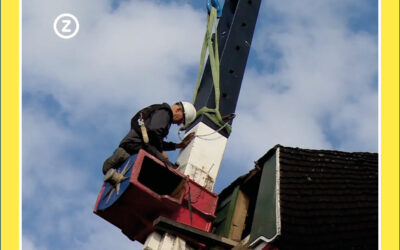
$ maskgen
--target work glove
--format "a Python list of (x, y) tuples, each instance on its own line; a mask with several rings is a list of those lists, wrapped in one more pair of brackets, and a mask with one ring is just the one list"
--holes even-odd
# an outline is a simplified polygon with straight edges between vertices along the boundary
[(192, 132), (186, 136), (180, 143), (176, 144), (176, 148), (185, 148), (195, 137), (195, 132)]
[(176, 163), (173, 163), (166, 158), (164, 158), (160, 160), (167, 166), (175, 169), (180, 166)]
[(169, 157), (167, 153), (163, 151), (162, 153), (161, 153), (164, 158), (168, 160), (169, 160)]
[(170, 167), (176, 168), (175, 164), (169, 161), (169, 157), (168, 156), (165, 152), (161, 152), (157, 150), (154, 146), (150, 145), (145, 145), (144, 148), (145, 150), (160, 160), (166, 165)]
[(161, 155), (164, 157), (161, 159), (164, 163), (164, 164), (175, 169), (179, 166), (177, 163), (171, 163), (173, 162), (169, 161), (169, 157), (167, 153), (165, 152), (161, 152)]

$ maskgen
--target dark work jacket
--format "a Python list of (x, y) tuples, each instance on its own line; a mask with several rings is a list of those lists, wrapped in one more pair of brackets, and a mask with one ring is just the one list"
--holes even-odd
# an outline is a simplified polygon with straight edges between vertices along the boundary
[[(176, 150), (176, 144), (172, 142), (165, 142), (164, 139), (168, 134), (172, 121), (173, 116), (172, 111), (170, 107), (167, 103), (160, 104), (162, 105), (157, 105), (155, 110), (149, 114), (147, 118), (143, 119), (145, 124), (149, 138), (149, 147), (157, 149), (159, 152), (172, 150)], [(142, 109), (132, 118), (130, 131), (128, 133), (121, 141), (119, 146), (123, 148), (130, 154), (135, 154), (141, 148), (147, 149), (148, 151), (152, 151), (144, 144), (140, 129), (137, 125), (137, 121), (139, 118), (141, 112), (145, 109)]]

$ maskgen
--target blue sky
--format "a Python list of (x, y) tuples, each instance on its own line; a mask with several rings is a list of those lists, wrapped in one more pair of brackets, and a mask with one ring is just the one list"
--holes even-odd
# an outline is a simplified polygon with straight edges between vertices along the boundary
[[(93, 249), (141, 249), (141, 244), (129, 241), (117, 228), (91, 213), (102, 182), (101, 166), (105, 158), (112, 152), (129, 129), (130, 118), (137, 110), (150, 104), (192, 99), (206, 21), (205, 1), (185, 0), (173, 1), (147, 0), (117, 1), (113, 0), (59, 1), (32, 0), (22, 2), (22, 174), (22, 250)], [(226, 149), (215, 190), (219, 192), (232, 181), (252, 168), (255, 161), (276, 144), (295, 147), (378, 152), (378, 2), (369, 0), (289, 0), (281, 1), (269, 0), (262, 4), (233, 125), (233, 130)], [(73, 13), (80, 20), (80, 30), (77, 36), (69, 40), (60, 39), (53, 32), (52, 23), (60, 13)], [(177, 129), (173, 128), (168, 139), (177, 141)]]

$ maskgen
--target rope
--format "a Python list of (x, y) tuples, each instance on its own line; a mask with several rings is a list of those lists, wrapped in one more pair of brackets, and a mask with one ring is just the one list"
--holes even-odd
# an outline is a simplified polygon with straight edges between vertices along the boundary
[(189, 210), (190, 218), (191, 225), (193, 225), (192, 207), (191, 192), (190, 182), (188, 180), (189, 177), (187, 175), (186, 179), (188, 186), (188, 206)]
[[(216, 130), (212, 132), (207, 134), (199, 135), (196, 134), (195, 137), (199, 138), (203, 140), (207, 140), (210, 141), (219, 139), (218, 137), (212, 138), (204, 138), (210, 136), (219, 132), (227, 126), (230, 124), (226, 123), (225, 124)], [(179, 130), (178, 131), (178, 136), (181, 141), (185, 138), (183, 136), (182, 138), (181, 132), (183, 131)]]
[(206, 107), (202, 107), (197, 113), (198, 117), (200, 115), (204, 115), (209, 118), (212, 122), (221, 128), (225, 128), (225, 129), (229, 135), (230, 134), (232, 129), (230, 124), (223, 121), (222, 117), (218, 109), (213, 109)]
[[(193, 104), (196, 101), (199, 88), (200, 88), (201, 78), (204, 68), (205, 56), (208, 47), (210, 62), (210, 66), (214, 85), (215, 99), (215, 109), (204, 107), (199, 110), (196, 115), (196, 118), (201, 115), (204, 115), (210, 119), (214, 123), (221, 128), (221, 127), (225, 128), (229, 135), (231, 132), (231, 126), (223, 121), (222, 117), (219, 110), (220, 102), (220, 64), (218, 47), (217, 28), (217, 9), (214, 7), (212, 7), (207, 19), (207, 28), (202, 47), (200, 59), (200, 66), (197, 78), (196, 83), (193, 100)], [(213, 31), (214, 29), (215, 39), (214, 45), (213, 47), (212, 37)], [(181, 128), (183, 130), (189, 127), (190, 123), (186, 126)]]

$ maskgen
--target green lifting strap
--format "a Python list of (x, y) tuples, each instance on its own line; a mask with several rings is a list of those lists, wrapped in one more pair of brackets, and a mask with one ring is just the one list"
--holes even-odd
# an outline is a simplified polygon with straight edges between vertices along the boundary
[[(201, 108), (197, 113), (196, 117), (203, 115), (207, 116), (208, 118), (218, 126), (221, 127), (225, 126), (226, 131), (230, 134), (231, 132), (231, 128), (230, 124), (226, 124), (223, 120), (219, 110), (220, 98), (220, 66), (218, 46), (217, 31), (217, 11), (213, 6), (207, 20), (207, 28), (202, 47), (200, 59), (200, 66), (197, 78), (195, 90), (193, 99), (193, 103), (195, 103), (197, 96), (198, 90), (200, 86), (201, 76), (203, 72), (204, 68), (204, 64), (207, 47), (209, 52), (210, 63), (212, 76), (214, 85), (215, 99), (215, 104), (216, 108), (213, 109), (206, 107)], [(215, 39), (214, 48), (212, 41), (213, 27), (215, 27)], [(182, 129), (188, 128), (187, 126)]]
[(219, 110), (215, 109), (212, 109), (207, 107), (203, 107), (197, 112), (197, 116), (201, 115), (205, 115), (207, 117), (213, 122), (221, 128), (224, 127), (228, 134), (230, 134), (232, 129), (230, 124), (224, 122), (220, 113)]

